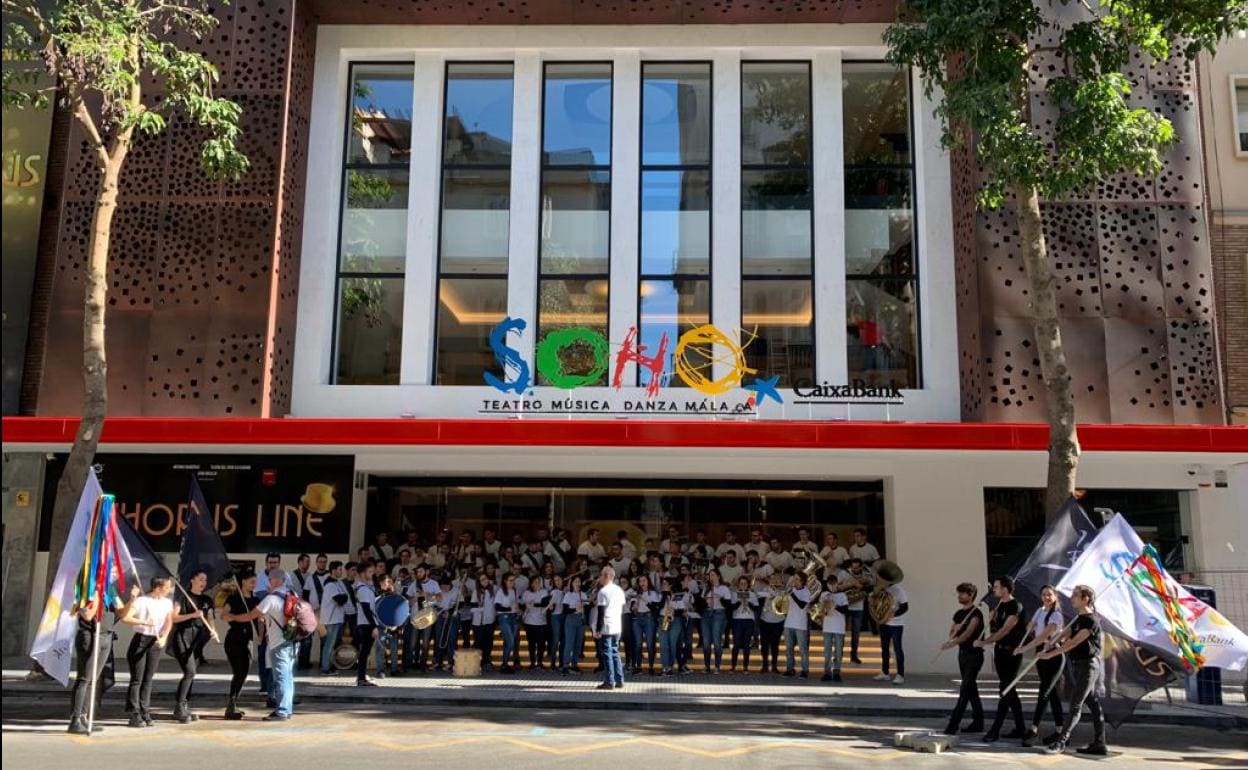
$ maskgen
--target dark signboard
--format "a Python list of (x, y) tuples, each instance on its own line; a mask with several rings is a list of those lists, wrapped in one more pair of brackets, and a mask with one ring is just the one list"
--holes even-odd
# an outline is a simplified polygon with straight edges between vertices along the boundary
[[(207, 505), (213, 509), (214, 520), (228, 551), (250, 553), (346, 552), (350, 528), (354, 458), (349, 456), (287, 456), (101, 454), (96, 456), (96, 468), (103, 490), (114, 495), (119, 509), (158, 552), (178, 552), (186, 514), (191, 474), (197, 474)], [(47, 550), (56, 485), (64, 465), (65, 455), (58, 455), (48, 463), (39, 549)]]

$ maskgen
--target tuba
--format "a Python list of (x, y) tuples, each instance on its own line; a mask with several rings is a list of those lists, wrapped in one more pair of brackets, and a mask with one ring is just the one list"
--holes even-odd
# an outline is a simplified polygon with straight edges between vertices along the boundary
[(904, 578), (904, 574), (899, 565), (892, 561), (881, 559), (873, 564), (876, 580), (875, 588), (867, 597), (867, 607), (871, 617), (877, 624), (881, 624), (895, 612), (895, 601), (892, 594), (887, 591), (890, 586), (901, 582)]

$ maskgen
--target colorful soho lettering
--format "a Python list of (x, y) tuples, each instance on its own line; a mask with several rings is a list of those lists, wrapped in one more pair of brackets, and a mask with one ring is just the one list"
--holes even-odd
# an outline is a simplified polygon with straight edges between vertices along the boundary
[[(687, 331), (679, 337), (673, 354), (674, 374), (690, 387), (706, 396), (720, 395), (741, 386), (743, 377), (758, 373), (746, 365), (743, 347), (713, 325), (707, 324)], [(572, 327), (549, 332), (536, 348), (536, 363), (539, 373), (556, 388), (572, 389), (597, 383), (611, 362), (610, 344), (601, 333), (585, 327)], [(522, 394), (529, 388), (530, 371), (520, 352), (507, 345), (507, 334), (521, 334), (528, 326), (523, 319), (507, 317), (493, 328), (488, 339), (498, 364), (505, 373), (515, 373), (512, 379), (502, 379), (488, 372), (484, 373), (484, 381), (501, 391)], [(663, 366), (669, 343), (668, 334), (662, 334), (654, 355), (647, 355), (646, 346), (637, 343), (637, 327), (632, 327), (614, 355), (612, 387), (622, 388), (624, 367), (632, 362), (651, 372), (648, 395), (657, 395), (664, 373)], [(595, 365), (586, 373), (571, 373), (565, 370), (561, 353), (570, 346), (585, 346), (591, 352)], [(723, 363), (730, 369), (722, 378), (712, 379), (706, 375), (716, 363)], [(723, 352), (717, 357), (716, 348)]]

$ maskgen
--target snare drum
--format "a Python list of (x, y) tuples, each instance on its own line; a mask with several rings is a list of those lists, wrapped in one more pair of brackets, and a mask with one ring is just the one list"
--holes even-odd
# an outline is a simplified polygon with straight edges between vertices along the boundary
[(386, 594), (377, 600), (375, 608), (377, 619), (382, 626), (393, 628), (399, 627), (406, 623), (410, 616), (410, 604), (406, 598), (397, 594)]

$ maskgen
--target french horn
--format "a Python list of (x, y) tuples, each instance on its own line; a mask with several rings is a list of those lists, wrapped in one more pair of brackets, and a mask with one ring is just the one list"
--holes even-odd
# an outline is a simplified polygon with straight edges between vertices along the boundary
[(894, 596), (886, 590), (892, 585), (900, 583), (904, 578), (904, 573), (898, 564), (892, 561), (881, 559), (872, 564), (876, 580), (875, 589), (866, 597), (867, 608), (873, 620), (878, 624), (882, 624), (891, 617), (896, 608)]

